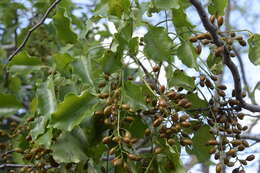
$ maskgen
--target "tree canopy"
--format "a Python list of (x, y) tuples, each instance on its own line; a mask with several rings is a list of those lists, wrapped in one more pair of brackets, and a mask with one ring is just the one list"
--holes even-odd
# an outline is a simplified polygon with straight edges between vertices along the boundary
[[(188, 156), (190, 161), (208, 166), (214, 166), (214, 172), (219, 173), (229, 170), (233, 173), (243, 173), (248, 169), (256, 156), (252, 151), (251, 146), (260, 141), (260, 137), (251, 133), (259, 118), (255, 113), (259, 113), (260, 109), (255, 94), (259, 87), (259, 81), (251, 90), (246, 79), (241, 54), (246, 54), (250, 62), (255, 66), (260, 65), (260, 35), (245, 29), (233, 29), (229, 19), (231, 11), (230, 4), (232, 0), (211, 0), (207, 1), (191, 0), (96, 0), (80, 3), (71, 0), (26, 0), (22, 2), (13, 0), (0, 0), (0, 7), (0, 172), (45, 173), (61, 172), (90, 173), (126, 173), (184, 173), (190, 169), (182, 155)], [(248, 125), (247, 116), (256, 118), (256, 123)], [(223, 84), (223, 78), (229, 74), (229, 85)]]

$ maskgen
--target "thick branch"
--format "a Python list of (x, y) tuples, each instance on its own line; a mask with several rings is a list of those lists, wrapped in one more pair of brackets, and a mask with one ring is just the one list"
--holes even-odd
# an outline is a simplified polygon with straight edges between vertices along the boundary
[(206, 30), (211, 34), (214, 44), (219, 47), (223, 46), (224, 48), (224, 50), (222, 54), (223, 58), (223, 63), (228, 67), (232, 74), (234, 82), (235, 94), (237, 99), (240, 101), (241, 107), (243, 107), (243, 108), (253, 112), (260, 112), (260, 106), (258, 105), (249, 104), (244, 101), (242, 97), (241, 80), (239, 74), (239, 72), (235, 64), (231, 61), (230, 56), (229, 50), (228, 49), (224, 44), (219, 37), (217, 33), (217, 27), (209, 22), (207, 14), (202, 5), (198, 0), (189, 0), (194, 7), (195, 7)]
[(32, 33), (34, 31), (43, 24), (46, 19), (51, 11), (55, 8), (58, 3), (62, 1), (60, 0), (56, 0), (47, 10), (44, 15), (38, 23), (28, 30), (27, 34), (21, 45), (8, 57), (8, 62), (12, 60), (12, 58), (16, 55), (24, 48)]

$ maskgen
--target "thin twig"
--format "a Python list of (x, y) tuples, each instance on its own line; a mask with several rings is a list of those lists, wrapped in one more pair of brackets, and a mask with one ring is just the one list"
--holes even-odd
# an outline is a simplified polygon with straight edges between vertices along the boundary
[(28, 167), (30, 168), (34, 166), (32, 165), (18, 164), (1, 164), (0, 167), (0, 169), (7, 168), (7, 167), (11, 168), (15, 168)]
[(213, 24), (210, 23), (208, 17), (208, 16), (204, 8), (200, 2), (196, 0), (189, 0), (191, 3), (196, 9), (199, 15), (205, 29), (211, 34), (214, 44), (219, 47), (223, 47), (224, 50), (222, 54), (223, 59), (223, 63), (228, 67), (232, 74), (234, 82), (235, 93), (236, 97), (240, 102), (240, 106), (243, 108), (253, 112), (260, 112), (260, 106), (258, 105), (249, 104), (244, 101), (242, 96), (241, 81), (240, 77), (239, 72), (235, 64), (231, 61), (230, 57), (230, 53), (228, 49), (224, 44), (219, 37), (217, 33), (218, 32), (218, 28)]
[(47, 10), (44, 15), (38, 23), (28, 30), (27, 34), (21, 45), (8, 57), (8, 62), (10, 62), (13, 58), (16, 55), (24, 48), (32, 33), (34, 31), (43, 24), (46, 19), (51, 11), (55, 8), (57, 4), (61, 2), (63, 0), (56, 0), (55, 2), (51, 4), (51, 5)]

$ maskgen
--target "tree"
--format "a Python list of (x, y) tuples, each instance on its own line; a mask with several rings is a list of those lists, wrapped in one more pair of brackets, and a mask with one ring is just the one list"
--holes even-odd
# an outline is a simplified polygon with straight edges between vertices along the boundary
[[(205, 165), (213, 165), (216, 173), (224, 172), (227, 166), (235, 173), (243, 173), (255, 158), (250, 145), (260, 141), (260, 136), (251, 135), (252, 126), (245, 125), (245, 117), (249, 116), (259, 118), (255, 113), (260, 112), (255, 93), (259, 86), (258, 82), (252, 91), (246, 81), (245, 72), (239, 49), (246, 46), (249, 59), (255, 66), (259, 65), (260, 54), (259, 50), (260, 36), (247, 30), (234, 30), (229, 22), (231, 12), (229, 0), (211, 0), (205, 6), (198, 0), (153, 0), (149, 1), (135, 0), (101, 0), (80, 4), (69, 0), (27, 1), (23, 3), (12, 0), (1, 0), (0, 5), (1, 10), (0, 25), (1, 33), (0, 61), (0, 116), (2, 121), (0, 135), (1, 160), (0, 169), (6, 172), (142, 172), (167, 172), (180, 173), (185, 172), (188, 166), (183, 164), (182, 154), (190, 156), (194, 163), (201, 163)], [(232, 85), (224, 85), (222, 79), (226, 74), (224, 67), (230, 71)], [(200, 22), (196, 24), (189, 14), (197, 15)], [(143, 35), (137, 36), (137, 31), (145, 31)], [(237, 60), (240, 64), (240, 69), (234, 64)], [(244, 36), (241, 31), (249, 35)]]

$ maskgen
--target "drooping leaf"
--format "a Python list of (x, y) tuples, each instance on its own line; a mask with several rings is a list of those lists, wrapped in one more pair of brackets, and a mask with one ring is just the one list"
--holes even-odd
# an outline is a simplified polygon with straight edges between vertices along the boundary
[(48, 116), (46, 115), (44, 116), (40, 116), (35, 119), (32, 126), (34, 127), (31, 129), (30, 134), (32, 138), (32, 140), (36, 140), (37, 139), (39, 135), (43, 134), (45, 132), (46, 124), (47, 126)]
[(79, 96), (72, 94), (70, 94), (65, 97), (63, 102), (59, 103), (56, 110), (52, 115), (51, 122), (51, 126), (58, 129), (63, 130), (71, 131), (76, 126), (80, 124), (83, 119), (89, 116), (91, 116), (94, 110), (97, 100), (94, 96), (85, 91)]
[(20, 109), (23, 107), (21, 103), (17, 100), (15, 96), (13, 95), (8, 94), (0, 93), (0, 117), (2, 116), (11, 115), (15, 113)]
[(260, 36), (259, 34), (255, 34), (253, 35), (248, 39), (249, 49), (249, 58), (251, 62), (255, 65), (260, 65)]
[(48, 116), (55, 111), (56, 107), (56, 98), (54, 89), (54, 85), (52, 77), (49, 77), (47, 81), (42, 83), (41, 85), (37, 90), (37, 94), (36, 92), (38, 99), (38, 107), (42, 115), (47, 116)]
[(158, 62), (169, 60), (171, 55), (173, 44), (172, 40), (171, 39), (168, 35), (164, 28), (160, 27), (150, 27), (148, 32), (144, 37), (145, 46), (144, 47), (144, 51), (145, 53), (148, 57), (149, 58)]
[(46, 131), (48, 132), (46, 132), (42, 135), (36, 140), (35, 139), (35, 143), (38, 145), (41, 145), (49, 149), (52, 143), (53, 134), (52, 133), (53, 129), (51, 128)]
[(193, 68), (197, 68), (197, 62), (196, 64), (197, 55), (195, 51), (195, 49), (191, 43), (189, 42), (182, 42), (181, 46), (179, 48), (178, 46), (177, 54), (179, 58), (182, 62), (184, 64), (188, 67)]
[(191, 151), (191, 154), (197, 155), (196, 156), (199, 162), (203, 162), (201, 163), (208, 161), (210, 158), (209, 149), (210, 151), (211, 147), (207, 145), (206, 145), (208, 140), (210, 139), (214, 139), (213, 135), (209, 132), (210, 128), (211, 127), (204, 125), (206, 126), (199, 127), (201, 128), (197, 131), (195, 133), (192, 139), (193, 143), (193, 147)]
[(195, 87), (194, 80), (193, 78), (186, 75), (185, 72), (184, 72), (180, 70), (175, 70), (172, 76), (171, 77), (169, 85), (170, 87), (174, 86), (177, 87), (181, 87), (187, 90), (193, 90)]
[(63, 8), (59, 8), (56, 14), (53, 18), (54, 19), (53, 21), (57, 31), (58, 38), (64, 42), (67, 43), (75, 43), (77, 40), (77, 35), (72, 31), (71, 27), (71, 23), (70, 19), (67, 14), (66, 10)]
[(121, 17), (123, 13), (125, 13), (129, 10), (130, 6), (130, 1), (128, 0), (108, 0), (109, 12), (109, 14), (119, 17)]
[(173, 8), (178, 9), (180, 6), (178, 0), (154, 0), (154, 3), (155, 7), (162, 9), (169, 9)]
[(225, 12), (225, 8), (227, 5), (228, 0), (210, 0), (208, 8), (208, 10), (211, 15), (215, 15), (224, 16)]
[(58, 136), (56, 143), (51, 146), (51, 148), (53, 151), (52, 155), (53, 155), (54, 160), (59, 163), (78, 163), (87, 159), (85, 152), (84, 154), (83, 146), (84, 144), (79, 141), (75, 136), (70, 134), (71, 133), (63, 133), (59, 138)]

